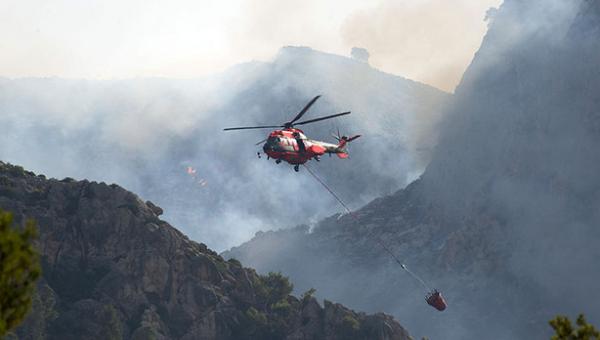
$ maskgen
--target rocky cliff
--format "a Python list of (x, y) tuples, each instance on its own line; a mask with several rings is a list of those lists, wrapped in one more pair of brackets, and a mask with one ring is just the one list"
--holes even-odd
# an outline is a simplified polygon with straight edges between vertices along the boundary
[[(549, 336), (548, 320), (558, 313), (573, 314), (584, 311), (595, 322), (600, 319), (598, 284), (600, 273), (596, 260), (600, 255), (600, 218), (598, 207), (600, 203), (600, 102), (597, 90), (600, 86), (600, 1), (535, 1), (507, 0), (500, 9), (489, 13), (490, 29), (445, 113), (439, 143), (423, 176), (405, 189), (373, 201), (357, 211), (358, 222), (347, 216), (334, 216), (318, 223), (311, 229), (299, 227), (291, 231), (260, 233), (250, 242), (232, 250), (225, 255), (239, 258), (261, 271), (277, 269), (291, 276), (300, 287), (313, 286), (322, 293), (357, 308), (387, 311), (402, 319), (414, 334), (443, 339), (484, 339), (542, 338)], [(450, 306), (446, 312), (435, 315), (421, 300), (422, 288), (394, 264), (378, 246), (375, 237), (381, 239), (416, 272), (446, 293)], [(341, 291), (339, 283), (353, 281)]]
[(18, 338), (26, 339), (316, 339), (410, 339), (408, 333), (391, 317), (383, 314), (369, 315), (354, 312), (340, 305), (326, 301), (323, 307), (308, 293), (300, 299), (290, 295), (291, 287), (286, 278), (276, 274), (260, 276), (252, 269), (242, 267), (237, 260), (226, 261), (203, 244), (192, 241), (176, 229), (160, 219), (161, 209), (116, 185), (85, 181), (47, 179), (18, 167), (0, 162), (0, 208), (12, 212), (19, 223), (31, 218), (37, 221), (40, 236), (37, 245), (42, 256), (43, 276), (39, 283), (32, 313), (17, 332)]

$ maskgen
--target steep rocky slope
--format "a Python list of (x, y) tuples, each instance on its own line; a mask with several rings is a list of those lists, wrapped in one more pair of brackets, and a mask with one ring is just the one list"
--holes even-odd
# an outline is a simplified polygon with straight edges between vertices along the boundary
[(277, 275), (260, 276), (252, 269), (244, 268), (235, 260), (226, 261), (203, 244), (192, 241), (158, 217), (163, 211), (150, 202), (143, 203), (140, 198), (116, 185), (85, 181), (47, 179), (17, 167), (0, 162), (0, 208), (12, 212), (19, 223), (31, 217), (38, 222), (40, 237), (37, 245), (42, 256), (43, 271), (32, 313), (16, 334), (23, 339), (309, 339), (409, 339), (408, 333), (389, 316), (383, 314), (369, 315), (354, 312), (340, 305), (326, 301), (322, 308), (314, 297), (306, 296), (299, 299), (289, 294), (285, 280)]
[[(446, 111), (440, 139), (429, 166), (421, 178), (397, 193), (373, 201), (357, 212), (359, 223), (347, 216), (335, 216), (320, 222), (311, 230), (301, 226), (291, 232), (283, 231), (258, 234), (254, 240), (224, 254), (241, 259), (261, 271), (278, 269), (294, 278), (300, 287), (314, 286), (319, 291), (353, 307), (392, 312), (415, 333), (442, 339), (483, 339), (544, 338), (550, 332), (546, 322), (557, 313), (573, 314), (584, 311), (595, 323), (600, 317), (598, 284), (600, 273), (596, 260), (600, 255), (600, 218), (598, 207), (600, 203), (600, 102), (597, 90), (600, 86), (600, 1), (535, 1), (507, 0), (498, 11), (490, 13), (490, 29)], [(421, 300), (421, 287), (400, 271), (378, 246), (373, 237), (380, 237), (414, 270), (446, 293), (450, 306), (446, 312), (434, 315)], [(344, 289), (337, 288), (341, 282), (353, 282)]]

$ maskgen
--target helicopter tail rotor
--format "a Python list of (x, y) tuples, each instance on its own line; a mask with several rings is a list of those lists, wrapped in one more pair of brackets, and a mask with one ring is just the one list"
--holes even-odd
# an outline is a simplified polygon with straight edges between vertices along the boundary
[(356, 135), (351, 137), (343, 136), (339, 138), (341, 139), (338, 139), (338, 148), (341, 150), (345, 150), (347, 146), (348, 143), (362, 136), (360, 135)]
[(333, 136), (338, 142), (338, 146), (337, 151), (336, 153), (339, 158), (345, 159), (349, 157), (347, 146), (348, 143), (362, 136), (360, 135), (355, 135), (351, 137), (345, 136), (340, 135), (339, 128), (337, 131), (337, 135), (333, 135)]
[(360, 135), (355, 135), (351, 137), (346, 136), (340, 134), (339, 127), (337, 130), (337, 134), (332, 134), (332, 135), (338, 142), (338, 148), (343, 150), (347, 145), (347, 143), (348, 143), (362, 136)]

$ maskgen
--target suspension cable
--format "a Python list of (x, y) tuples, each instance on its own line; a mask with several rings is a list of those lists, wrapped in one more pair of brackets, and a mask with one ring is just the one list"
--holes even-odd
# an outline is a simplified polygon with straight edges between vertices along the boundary
[[(427, 291), (431, 291), (431, 290), (424, 280), (408, 269), (406, 265), (401, 262), (401, 261), (393, 252), (388, 246), (386, 246), (379, 236), (374, 235), (374, 229), (367, 233), (367, 238), (373, 237), (378, 244), (392, 257), (394, 261), (400, 265), (402, 269), (403, 269), (421, 284)], [(302, 164), (306, 169), (312, 176), (316, 180), (332, 195), (356, 222), (361, 223), (358, 217), (332, 189), (318, 176), (317, 176), (307, 164)]]

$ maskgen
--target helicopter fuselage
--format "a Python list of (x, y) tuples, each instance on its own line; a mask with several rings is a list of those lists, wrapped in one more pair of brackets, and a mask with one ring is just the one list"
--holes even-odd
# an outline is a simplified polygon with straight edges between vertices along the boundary
[(341, 158), (347, 158), (347, 154), (344, 147), (346, 142), (341, 142), (337, 144), (330, 143), (309, 139), (305, 135), (302, 130), (294, 128), (289, 128), (285, 129), (272, 131), (263, 146), (263, 151), (271, 158), (285, 161), (290, 164), (295, 165), (303, 164), (312, 159), (318, 159), (318, 157), (327, 153), (332, 154), (336, 154)]

